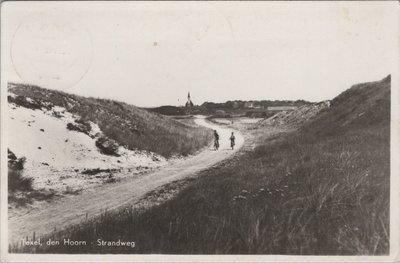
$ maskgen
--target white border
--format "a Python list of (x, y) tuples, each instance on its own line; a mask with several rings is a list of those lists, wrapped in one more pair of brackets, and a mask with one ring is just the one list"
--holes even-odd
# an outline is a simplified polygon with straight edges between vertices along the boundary
[[(105, 255), (101, 254), (91, 255), (38, 254), (8, 254), (7, 223), (7, 176), (3, 176), (7, 171), (7, 136), (5, 132), (5, 126), (7, 119), (7, 80), (4, 69), (6, 68), (2, 59), (1, 64), (1, 88), (0, 92), (1, 110), (1, 118), (0, 122), (1, 136), (1, 191), (1, 226), (0, 231), (1, 253), (0, 258), (2, 262), (64, 262), (68, 261), (81, 262), (125, 262), (129, 261), (140, 262), (239, 262), (335, 262), (343, 261), (352, 262), (392, 262), (400, 260), (399, 249), (400, 245), (399, 241), (400, 227), (399, 229), (400, 209), (399, 201), (400, 197), (399, 187), (400, 183), (399, 173), (400, 163), (399, 145), (400, 131), (400, 94), (399, 90), (400, 78), (400, 14), (399, 16), (400, 4), (396, 1), (392, 1), (394, 12), (397, 12), (397, 25), (398, 31), (397, 42), (392, 43), (390, 47), (398, 52), (397, 56), (393, 57), (393, 70), (391, 74), (391, 181), (390, 224), (390, 255), (386, 256), (294, 256), (272, 255), (159, 255), (155, 254), (151, 255)], [(8, 22), (1, 18), (1, 30), (5, 30)], [(1, 56), (3, 56), (8, 48), (6, 45), (1, 45)], [(0, 7), (4, 8), (4, 2)]]

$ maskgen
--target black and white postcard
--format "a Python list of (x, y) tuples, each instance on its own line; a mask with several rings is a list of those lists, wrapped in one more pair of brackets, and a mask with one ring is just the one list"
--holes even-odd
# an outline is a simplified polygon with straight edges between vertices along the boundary
[(399, 134), (400, 5), (397, 1), (29, 1), (6, 1), (1, 4), (1, 261), (8, 262), (119, 262), (262, 262), (323, 261), (393, 262), (399, 259)]

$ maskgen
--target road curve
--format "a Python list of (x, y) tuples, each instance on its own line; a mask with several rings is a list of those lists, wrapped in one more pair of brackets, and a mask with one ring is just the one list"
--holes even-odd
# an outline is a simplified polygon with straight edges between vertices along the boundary
[[(215, 165), (221, 161), (231, 156), (242, 147), (244, 143), (244, 139), (240, 132), (225, 128), (209, 122), (202, 116), (196, 116), (195, 122), (199, 125), (212, 129), (217, 130), (220, 136), (220, 148), (217, 152), (210, 148), (206, 149), (193, 156), (174, 162), (157, 171), (138, 177), (130, 178), (114, 184), (108, 184), (97, 187), (91, 191), (87, 191), (75, 196), (67, 197), (45, 204), (39, 209), (33, 209), (24, 214), (20, 214), (9, 217), (8, 224), (9, 243), (19, 242), (24, 237), (32, 237), (33, 233), (38, 237), (50, 233), (55, 229), (60, 230), (68, 226), (82, 222), (86, 217), (91, 218), (98, 216), (106, 210), (110, 211), (131, 203), (133, 204), (139, 200), (147, 193), (161, 186), (171, 182), (189, 177), (203, 170)], [(235, 131), (236, 143), (235, 149), (231, 151), (229, 138), (232, 131)]]

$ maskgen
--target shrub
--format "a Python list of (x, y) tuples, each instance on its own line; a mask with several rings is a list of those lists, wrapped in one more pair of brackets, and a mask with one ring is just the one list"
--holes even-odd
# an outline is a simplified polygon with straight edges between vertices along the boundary
[(17, 159), (14, 161), (9, 162), (8, 169), (8, 186), (9, 192), (22, 191), (31, 191), (32, 189), (33, 178), (23, 176), (23, 167), (26, 160), (23, 156), (22, 158)]
[(89, 125), (89, 129), (87, 126), (80, 123), (68, 123), (67, 125), (67, 129), (73, 131), (81, 132), (87, 135), (90, 135), (91, 128)]
[(105, 154), (106, 155), (110, 155), (119, 157), (120, 155), (118, 152), (119, 145), (113, 140), (110, 139), (106, 137), (102, 136), (96, 140), (96, 146), (100, 149), (101, 153)]

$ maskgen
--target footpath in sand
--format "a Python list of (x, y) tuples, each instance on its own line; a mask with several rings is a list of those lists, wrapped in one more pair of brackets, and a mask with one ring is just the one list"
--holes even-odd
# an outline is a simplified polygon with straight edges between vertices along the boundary
[[(219, 126), (206, 121), (203, 117), (197, 117), (195, 121), (197, 124), (212, 129), (217, 130), (220, 136), (220, 148), (217, 152), (210, 148), (205, 149), (198, 154), (175, 162), (166, 166), (161, 170), (138, 177), (128, 178), (114, 184), (103, 185), (95, 188), (91, 191), (85, 191), (78, 195), (64, 198), (45, 204), (38, 209), (32, 209), (23, 214), (14, 215), (9, 217), (9, 242), (19, 242), (23, 238), (32, 236), (34, 232), (37, 237), (50, 233), (55, 229), (60, 230), (70, 225), (77, 224), (88, 218), (89, 219), (98, 216), (105, 211), (117, 209), (128, 204), (133, 204), (138, 201), (148, 193), (153, 190), (168, 183), (189, 177), (203, 170), (213, 166), (221, 161), (230, 157), (242, 147), (244, 143), (243, 136), (237, 131)], [(229, 138), (232, 131), (235, 131), (236, 143), (235, 149), (231, 151)]]

